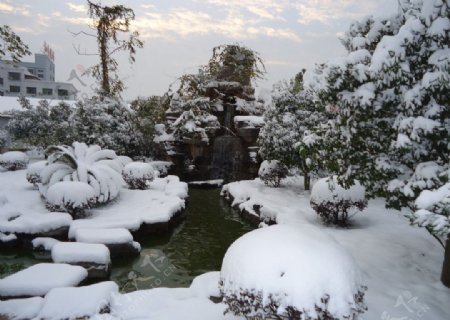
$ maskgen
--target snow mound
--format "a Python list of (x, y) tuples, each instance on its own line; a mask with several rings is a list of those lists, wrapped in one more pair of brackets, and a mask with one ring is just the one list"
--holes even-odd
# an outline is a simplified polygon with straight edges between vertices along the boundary
[(74, 235), (77, 242), (89, 243), (112, 244), (116, 244), (129, 243), (133, 241), (133, 237), (128, 229), (122, 228), (113, 228), (107, 229), (95, 228), (85, 229), (81, 228), (76, 230)]
[(52, 320), (67, 319), (79, 319), (92, 316), (98, 313), (102, 313), (108, 310), (113, 296), (118, 294), (118, 285), (111, 281), (108, 281), (88, 286), (73, 288), (56, 288), (50, 291), (45, 297), (42, 308), (37, 318), (40, 319)]
[(34, 250), (51, 251), (54, 245), (60, 242), (60, 241), (53, 238), (47, 237), (39, 237), (32, 240), (32, 245)]
[(24, 153), (19, 151), (12, 151), (1, 154), (0, 155), (0, 166), (4, 167), (6, 170), (10, 170), (12, 171), (16, 170), (25, 169), (29, 161), (29, 160), (28, 156)]
[[(351, 255), (332, 238), (320, 230), (311, 225), (300, 224), (295, 226), (277, 225), (256, 230), (246, 234), (234, 242), (227, 251), (224, 258), (221, 271), (221, 290), (231, 311), (238, 315), (253, 314), (265, 315), (256, 304), (261, 303), (260, 307), (264, 308), (273, 302), (277, 307), (277, 315), (285, 314), (290, 307), (302, 313), (304, 317), (315, 319), (325, 314), (318, 312), (317, 308), (321, 308), (337, 319), (352, 318), (355, 313), (362, 312), (364, 307), (361, 301), (363, 288), (360, 272)], [(233, 309), (233, 302), (237, 301), (242, 301), (246, 304), (250, 303), (248, 312)], [(275, 253), (271, 260), (270, 253)]]
[(109, 250), (105, 245), (101, 244), (80, 243), (76, 242), (59, 242), (53, 246), (51, 253), (53, 261), (57, 263), (69, 263), (90, 262), (98, 264), (110, 264), (110, 254)]
[(357, 181), (355, 181), (355, 184), (348, 189), (346, 189), (339, 185), (336, 175), (332, 179), (328, 178), (323, 178), (318, 180), (313, 186), (311, 192), (311, 196), (310, 201), (315, 203), (328, 202), (335, 202), (341, 200), (346, 200), (354, 202), (365, 201), (365, 188)]
[(49, 292), (52, 288), (75, 286), (82, 282), (87, 276), (87, 271), (83, 268), (79, 266), (74, 266), (65, 264), (45, 263), (40, 263), (18, 272), (0, 280), (0, 296), (5, 297), (18, 297), (39, 296), (43, 296)]
[(30, 183), (35, 184), (39, 183), (41, 182), (40, 173), (46, 165), (48, 161), (42, 160), (44, 161), (38, 161), (27, 166), (26, 178)]
[(42, 307), (43, 303), (43, 298), (39, 297), (32, 297), (34, 298), (20, 299), (15, 299), (4, 301), (0, 301), (0, 319), (12, 319), (16, 320), (23, 319), (34, 319)]
[(259, 178), (266, 184), (270, 184), (275, 187), (279, 187), (281, 180), (287, 176), (288, 170), (284, 164), (277, 160), (266, 160), (261, 163), (258, 173)]
[(131, 189), (148, 189), (147, 183), (154, 179), (154, 168), (150, 164), (142, 162), (131, 162), (124, 167), (122, 174), (124, 179), (127, 183)]
[(66, 210), (70, 212), (77, 209), (82, 209), (90, 207), (94, 200), (96, 195), (93, 187), (88, 184), (84, 182), (74, 181), (61, 181), (63, 182), (58, 182), (50, 186), (45, 195), (47, 203), (53, 210)]
[(220, 297), (219, 283), (220, 281), (220, 272), (214, 271), (216, 272), (208, 272), (200, 275), (193, 279), (190, 289), (195, 297), (200, 297), (206, 298), (215, 297)]
[(4, 220), (0, 220), (0, 232), (11, 233), (36, 234), (44, 233), (50, 231), (59, 229), (69, 227), (72, 221), (72, 217), (68, 213), (54, 212), (50, 212), (46, 213), (31, 213), (20, 215)]

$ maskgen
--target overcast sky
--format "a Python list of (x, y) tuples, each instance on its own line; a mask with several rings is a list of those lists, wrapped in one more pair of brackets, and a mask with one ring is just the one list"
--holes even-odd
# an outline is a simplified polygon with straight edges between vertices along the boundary
[[(295, 1), (275, 0), (139, 0), (107, 1), (103, 0), (102, 5), (122, 4), (133, 9), (136, 15), (133, 27), (140, 32), (141, 38), (145, 41), (144, 48), (138, 51), (135, 64), (130, 65), (125, 55), (119, 57), (121, 75), (127, 88), (123, 95), (125, 99), (131, 99), (139, 95), (163, 94), (176, 79), (183, 74), (196, 72), (199, 66), (207, 63), (213, 47), (222, 44), (240, 43), (258, 52), (265, 62), (267, 71), (266, 80), (256, 83), (261, 88), (270, 88), (275, 81), (292, 78), (301, 68), (309, 68), (316, 63), (324, 62), (335, 56), (345, 54), (338, 38), (347, 28), (352, 21), (373, 14), (377, 16), (396, 12), (398, 0), (299, 0)], [(87, 25), (92, 22), (87, 15), (86, 1), (78, 0), (67, 1), (55, 0), (0, 0), (0, 22), (12, 27), (30, 47), (32, 52), (40, 52), (46, 40), (55, 51), (56, 77), (57, 81), (68, 81), (73, 69), (79, 76), (84, 69), (96, 63), (99, 57), (76, 54), (75, 46), (85, 53), (96, 53), (97, 47), (93, 38), (81, 35), (74, 37), (71, 32), (90, 31)], [(81, 77), (83, 84), (75, 79), (69, 80), (83, 92), (92, 86), (93, 80)], [(32, 57), (26, 57), (24, 61), (31, 61)]]

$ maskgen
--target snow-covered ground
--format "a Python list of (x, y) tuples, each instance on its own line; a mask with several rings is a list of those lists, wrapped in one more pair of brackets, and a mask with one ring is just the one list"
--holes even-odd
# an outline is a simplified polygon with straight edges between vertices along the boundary
[(364, 298), (369, 310), (360, 318), (366, 320), (376, 320), (380, 319), (393, 320), (431, 319), (436, 320), (450, 319), (450, 312), (447, 305), (450, 300), (450, 290), (440, 283), (440, 275), (445, 251), (425, 229), (410, 226), (409, 222), (401, 212), (385, 209), (382, 199), (369, 200), (368, 208), (352, 217), (350, 229), (327, 227), (321, 224), (309, 203), (309, 192), (304, 191), (299, 180), (289, 180), (279, 188), (266, 187), (260, 180), (234, 182), (224, 186), (223, 192), (232, 196), (234, 205), (256, 215), (256, 207), (263, 217), (281, 224), (298, 225), (300, 231), (302, 225), (312, 224), (333, 237), (343, 246), (350, 251), (363, 272), (365, 285), (369, 287)]
[[(350, 229), (339, 229), (322, 225), (309, 204), (309, 192), (304, 191), (298, 178), (285, 181), (280, 188), (272, 188), (257, 180), (235, 182), (224, 186), (223, 190), (234, 198), (234, 205), (251, 213), (259, 212), (263, 217), (281, 224), (286, 224), (301, 231), (310, 225), (333, 238), (351, 253), (362, 272), (364, 284), (368, 287), (364, 297), (369, 310), (361, 316), (359, 320), (377, 320), (382, 319), (395, 320), (444, 320), (449, 318), (448, 303), (450, 299), (450, 290), (442, 285), (439, 280), (443, 259), (443, 250), (431, 236), (423, 229), (412, 227), (402, 213), (385, 209), (383, 201), (378, 199), (369, 202), (368, 208), (352, 217)], [(0, 302), (0, 314), (26, 314), (28, 318), (45, 315), (45, 319), (57, 319), (61, 317), (90, 316), (94, 319), (190, 319), (194, 320), (243, 319), (229, 314), (223, 315), (226, 305), (213, 303), (208, 296), (219, 296), (220, 271), (202, 275), (194, 280), (190, 288), (158, 288), (122, 294), (108, 281), (95, 286), (66, 289), (53, 289), (42, 299)], [(145, 204), (153, 203), (154, 208), (166, 208), (164, 197), (181, 199), (186, 191), (176, 179), (156, 179), (150, 190), (122, 192), (116, 203), (92, 211), (92, 226), (135, 229), (139, 223), (150, 218), (143, 213), (149, 208)], [(17, 210), (34, 208), (34, 212), (44, 214), (45, 208), (36, 192), (26, 181), (23, 172), (1, 173), (0, 179), (6, 179), (6, 184), (0, 180), (0, 190), (8, 200), (3, 205), (13, 201), (17, 203)], [(158, 219), (170, 216), (170, 210), (159, 210)], [(277, 252), (267, 252), (268, 263), (271, 258), (276, 259)], [(71, 222), (74, 235), (78, 223), (84, 219)], [(164, 196), (159, 203), (156, 197), (157, 193)], [(126, 216), (120, 216), (120, 211), (126, 209)], [(110, 314), (98, 314), (109, 309)], [(57, 305), (64, 302), (64, 309)], [(4, 210), (0, 206), (0, 217)], [(105, 309), (105, 300), (109, 307)], [(173, 182), (173, 187), (166, 188)]]
[(167, 222), (179, 211), (184, 208), (187, 195), (187, 184), (179, 181), (178, 177), (172, 176), (156, 179), (152, 182), (149, 190), (134, 190), (122, 189), (119, 198), (105, 206), (90, 210), (87, 219), (73, 220), (69, 214), (58, 212), (50, 212), (46, 209), (45, 204), (39, 193), (25, 178), (26, 170), (0, 173), (0, 232), (8, 235), (17, 233), (34, 234), (40, 234), (62, 228), (70, 228), (69, 236), (74, 239), (75, 231), (79, 228), (123, 228), (133, 231), (138, 230), (142, 223), (149, 223)]

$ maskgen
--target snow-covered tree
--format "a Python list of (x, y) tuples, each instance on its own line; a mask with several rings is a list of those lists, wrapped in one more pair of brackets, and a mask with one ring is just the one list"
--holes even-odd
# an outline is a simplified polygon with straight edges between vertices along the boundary
[(95, 96), (78, 101), (74, 107), (62, 102), (52, 107), (47, 100), (41, 100), (35, 108), (25, 97), (20, 98), (22, 110), (14, 111), (8, 124), (8, 128), (14, 139), (36, 146), (45, 147), (54, 144), (64, 144), (69, 145), (76, 141), (83, 141), (89, 144), (96, 144), (104, 148), (112, 149), (121, 154), (132, 156), (149, 155), (151, 147), (151, 138), (144, 136), (140, 122), (139, 113), (130, 109), (119, 98), (112, 98)]
[[(318, 72), (309, 77), (311, 86), (317, 90), (319, 96), (336, 115), (325, 135), (326, 146), (329, 168), (338, 173), (343, 184), (349, 186), (356, 179), (366, 186), (369, 196), (380, 195), (386, 197), (388, 206), (396, 208), (407, 207), (412, 209), (411, 217), (413, 222), (427, 227), (437, 238), (443, 234), (443, 241), (448, 237), (449, 213), (438, 201), (438, 205), (427, 207), (428, 213), (424, 214), (417, 202), (419, 195), (425, 196), (429, 191), (441, 193), (448, 180), (450, 149), (450, 116), (449, 99), (450, 59), (450, 12), (449, 3), (441, 0), (426, 0), (412, 1), (402, 0), (400, 4), (398, 14), (387, 19), (369, 18), (360, 23), (353, 24), (343, 41), (349, 52), (346, 57), (334, 60), (321, 67)], [(450, 263), (443, 269), (450, 273)]]
[(34, 107), (25, 97), (20, 97), (19, 101), (23, 110), (12, 111), (12, 116), (8, 124), (8, 129), (15, 140), (22, 141), (33, 146), (46, 147), (49, 145), (58, 143), (65, 144), (71, 143), (74, 137), (74, 133), (69, 122), (69, 118), (72, 112), (71, 107), (67, 104), (62, 102), (51, 107), (48, 100), (40, 100), (38, 105)]
[(258, 141), (260, 148), (260, 153), (264, 159), (271, 160), (278, 160), (290, 167), (298, 167), (304, 175), (304, 181), (305, 189), (309, 190), (310, 184), (310, 173), (318, 168), (319, 162), (319, 152), (318, 145), (320, 142), (319, 137), (314, 130), (318, 130), (319, 126), (327, 121), (327, 115), (315, 101), (311, 93), (303, 89), (303, 70), (290, 83), (282, 82), (276, 85), (272, 93), (272, 102), (266, 109), (264, 113), (265, 126), (261, 129)]

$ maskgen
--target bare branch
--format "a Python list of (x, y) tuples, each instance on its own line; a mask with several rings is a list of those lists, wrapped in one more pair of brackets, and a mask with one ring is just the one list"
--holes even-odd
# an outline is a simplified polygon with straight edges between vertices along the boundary
[(97, 56), (100, 54), (96, 53), (87, 53), (85, 48), (85, 53), (81, 52), (80, 47), (81, 46), (76, 47), (75, 44), (72, 44), (72, 45), (74, 49), (77, 53), (78, 55), (93, 56)]
[(93, 34), (88, 33), (84, 31), (75, 32), (71, 31), (69, 28), (67, 29), (69, 33), (70, 33), (75, 37), (76, 37), (81, 34), (96, 38), (97, 36)]

